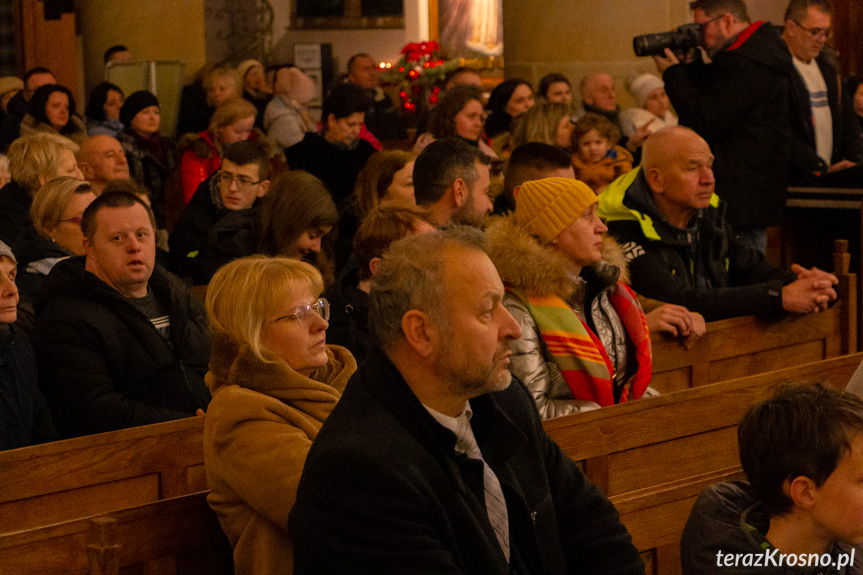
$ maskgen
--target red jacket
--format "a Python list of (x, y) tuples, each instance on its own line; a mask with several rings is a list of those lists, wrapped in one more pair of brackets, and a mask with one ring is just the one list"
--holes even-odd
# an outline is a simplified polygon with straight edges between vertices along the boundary
[(209, 152), (208, 156), (203, 157), (196, 153), (197, 146), (192, 146), (183, 153), (180, 167), (184, 206), (188, 204), (198, 186), (220, 168), (221, 158), (213, 140), (213, 136), (208, 129), (197, 134), (200, 138), (196, 144), (200, 145), (202, 140), (207, 146)]

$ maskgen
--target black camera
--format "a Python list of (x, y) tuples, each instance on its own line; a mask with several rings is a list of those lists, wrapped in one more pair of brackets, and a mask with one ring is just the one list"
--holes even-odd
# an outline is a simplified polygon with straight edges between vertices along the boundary
[(701, 36), (699, 24), (692, 23), (681, 26), (671, 32), (647, 34), (635, 37), (633, 41), (633, 48), (636, 55), (640, 57), (658, 55), (663, 55), (666, 48), (676, 51), (685, 52), (699, 45)]

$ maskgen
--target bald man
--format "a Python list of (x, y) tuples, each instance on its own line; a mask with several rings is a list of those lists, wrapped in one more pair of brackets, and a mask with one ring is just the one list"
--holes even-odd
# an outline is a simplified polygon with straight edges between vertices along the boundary
[(681, 305), (701, 314), (709, 321), (752, 314), (778, 316), (787, 313), (803, 313), (823, 311), (837, 296), (833, 286), (839, 282), (835, 276), (814, 268), (808, 270), (796, 264), (788, 272), (771, 266), (761, 253), (745, 245), (726, 223), (724, 205), (714, 193), (713, 155), (706, 141), (688, 128), (672, 127), (656, 132), (644, 144), (642, 166), (613, 182), (600, 197), (598, 214), (607, 221), (609, 231), (623, 247), (629, 265), (632, 286), (640, 295), (665, 302)]
[(85, 178), (89, 181), (96, 196), (100, 195), (109, 181), (117, 179), (126, 179), (130, 177), (129, 168), (125, 154), (119, 141), (113, 137), (105, 135), (97, 135), (84, 140), (81, 144), (77, 157), (79, 167)]

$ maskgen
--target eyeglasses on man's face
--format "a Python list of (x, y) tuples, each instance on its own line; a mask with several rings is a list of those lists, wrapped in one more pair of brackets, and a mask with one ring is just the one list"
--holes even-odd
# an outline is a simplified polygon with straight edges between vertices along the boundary
[(307, 327), (313, 319), (312, 313), (318, 315), (324, 320), (328, 321), (330, 314), (330, 306), (328, 301), (320, 297), (317, 301), (310, 303), (298, 305), (294, 313), (276, 318), (273, 322), (289, 319), (287, 320), (295, 319), (301, 327)]
[(809, 34), (813, 38), (817, 38), (822, 37), (826, 40), (832, 39), (833, 34), (832, 28), (807, 28), (798, 22), (794, 21), (795, 25)]
[(246, 176), (236, 176), (228, 172), (220, 172), (219, 179), (221, 183), (227, 187), (231, 186), (233, 182), (237, 183), (238, 188), (247, 189), (255, 185), (260, 184), (262, 180), (254, 181)]

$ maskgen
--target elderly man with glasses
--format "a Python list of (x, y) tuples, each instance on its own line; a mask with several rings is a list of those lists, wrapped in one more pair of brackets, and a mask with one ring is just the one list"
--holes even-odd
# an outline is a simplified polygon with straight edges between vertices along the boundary
[(766, 247), (766, 227), (781, 222), (788, 180), (789, 147), (788, 140), (788, 78), (794, 69), (776, 28), (767, 22), (751, 23), (744, 0), (697, 0), (688, 4), (693, 13), (693, 21), (701, 26), (701, 46), (713, 62), (708, 64), (695, 54), (687, 54), (682, 65), (679, 56), (667, 50), (665, 56), (655, 56), (658, 70), (662, 74), (668, 96), (679, 116), (680, 125), (692, 128), (707, 141), (715, 156), (716, 192), (728, 204), (727, 219), (747, 244), (764, 254)]
[(791, 177), (794, 183), (806, 185), (820, 185), (818, 176), (852, 167), (863, 159), (863, 144), (859, 124), (856, 120), (849, 95), (842, 93), (836, 67), (836, 53), (824, 44), (832, 37), (832, 2), (828, 0), (791, 0), (785, 12), (785, 28), (782, 36), (791, 54), (795, 70), (790, 75), (791, 98), (790, 105), (791, 146), (792, 150)]

